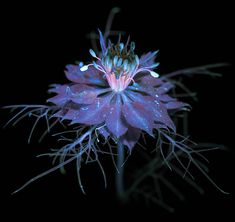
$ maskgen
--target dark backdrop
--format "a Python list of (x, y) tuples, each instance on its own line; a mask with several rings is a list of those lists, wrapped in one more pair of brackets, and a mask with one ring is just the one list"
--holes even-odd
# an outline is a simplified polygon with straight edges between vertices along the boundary
[[(232, 63), (232, 53), (234, 49), (232, 30), (232, 16), (231, 7), (226, 4), (188, 4), (176, 5), (168, 4), (164, 6), (145, 1), (133, 3), (115, 1), (108, 3), (101, 2), (60, 5), (21, 4), (5, 6), (2, 21), (2, 53), (1, 92), (1, 105), (18, 104), (41, 104), (46, 102), (48, 85), (52, 83), (62, 83), (66, 81), (63, 71), (66, 64), (72, 63), (76, 60), (82, 60), (86, 61), (89, 57), (90, 41), (84, 36), (89, 32), (98, 28), (103, 29), (110, 9), (114, 6), (122, 7), (122, 11), (115, 19), (113, 26), (115, 30), (125, 30), (136, 43), (137, 51), (143, 53), (152, 50), (160, 49), (159, 60), (161, 64), (160, 73), (165, 73), (187, 67), (222, 62)], [(0, 184), (7, 186), (1, 190), (6, 198), (1, 198), (9, 216), (20, 215), (24, 217), (29, 217), (29, 212), (33, 212), (34, 217), (50, 215), (58, 216), (74, 216), (78, 220), (84, 217), (96, 216), (101, 218), (111, 212), (110, 220), (117, 217), (125, 219), (124, 213), (133, 217), (143, 216), (146, 218), (152, 216), (157, 220), (160, 216), (169, 217), (167, 213), (157, 206), (148, 208), (143, 205), (133, 206), (120, 206), (115, 202), (112, 189), (113, 181), (109, 180), (110, 186), (105, 191), (96, 173), (92, 173), (93, 168), (87, 169), (83, 175), (90, 184), (90, 192), (85, 196), (79, 191), (73, 167), (66, 177), (56, 172), (34, 183), (18, 194), (13, 196), (9, 195), (21, 184), (50, 166), (48, 159), (36, 159), (35, 156), (51, 146), (49, 139), (41, 145), (37, 143), (35, 137), (31, 145), (27, 145), (27, 136), (29, 132), (30, 122), (26, 120), (16, 127), (1, 131), (2, 172), (4, 173)], [(224, 144), (233, 150), (227, 153), (219, 152), (210, 156), (212, 170), (210, 175), (227, 191), (233, 193), (228, 196), (223, 195), (202, 178), (202, 183), (207, 193), (202, 197), (189, 190), (186, 194), (187, 200), (180, 204), (176, 202), (177, 213), (170, 215), (174, 218), (189, 219), (195, 216), (225, 216), (232, 215), (234, 208), (233, 203), (234, 190), (233, 173), (234, 164), (233, 129), (234, 120), (233, 95), (233, 74), (232, 67), (219, 70), (225, 75), (219, 79), (214, 79), (207, 77), (198, 77), (186, 79), (187, 86), (198, 92), (199, 102), (192, 102), (193, 109), (190, 115), (190, 134), (194, 140)], [(1, 112), (1, 126), (9, 117), (8, 112)]]

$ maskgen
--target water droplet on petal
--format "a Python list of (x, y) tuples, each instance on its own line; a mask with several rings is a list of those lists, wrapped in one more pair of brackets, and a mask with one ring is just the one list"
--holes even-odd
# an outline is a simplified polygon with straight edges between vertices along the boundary
[(157, 104), (159, 104), (159, 101), (155, 100), (153, 101)]
[(71, 91), (71, 90), (69, 86), (67, 86), (66, 89), (66, 93), (67, 95), (72, 92)]
[(138, 90), (139, 86), (139, 84), (135, 82), (134, 81), (133, 86), (135, 89), (136, 90)]
[(97, 108), (101, 107), (100, 106), (100, 99), (98, 97), (97, 102)]

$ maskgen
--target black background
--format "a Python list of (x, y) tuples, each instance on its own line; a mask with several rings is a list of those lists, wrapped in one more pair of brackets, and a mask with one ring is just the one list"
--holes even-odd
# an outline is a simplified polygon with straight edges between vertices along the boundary
[[(115, 30), (125, 30), (136, 43), (137, 50), (139, 54), (153, 50), (160, 49), (159, 60), (161, 64), (159, 73), (167, 73), (178, 69), (205, 64), (223, 62), (232, 63), (232, 53), (234, 49), (232, 30), (232, 13), (231, 6), (226, 4), (188, 4), (176, 5), (168, 4), (163, 6), (146, 1), (131, 3), (115, 1), (107, 3), (102, 2), (59, 5), (25, 4), (5, 6), (2, 21), (1, 31), (2, 41), (1, 105), (20, 104), (42, 104), (46, 101), (48, 85), (52, 83), (62, 83), (66, 81), (63, 72), (64, 66), (77, 60), (85, 60), (89, 58), (90, 41), (84, 35), (99, 28), (103, 31), (109, 10), (116, 5), (122, 8), (122, 12), (116, 16), (113, 26)], [(113, 183), (111, 177), (109, 188), (105, 190), (96, 173), (92, 173), (93, 168), (87, 169), (85, 177), (88, 181), (90, 192), (85, 196), (80, 193), (75, 176), (75, 172), (71, 166), (67, 176), (63, 176), (58, 173), (52, 174), (34, 183), (18, 194), (11, 196), (10, 193), (27, 180), (46, 169), (50, 166), (48, 159), (35, 159), (36, 155), (45, 151), (50, 145), (50, 140), (38, 145), (34, 137), (33, 144), (27, 145), (27, 136), (29, 132), (30, 121), (23, 122), (16, 127), (1, 131), (2, 175), (1, 184), (7, 186), (1, 189), (5, 198), (1, 198), (9, 216), (30, 217), (28, 213), (33, 212), (34, 217), (47, 215), (73, 217), (77, 219), (94, 216), (98, 218), (106, 217), (111, 212), (110, 220), (118, 217), (123, 218), (127, 216), (138, 217), (142, 216), (146, 218), (152, 216), (156, 219), (172, 217), (173, 218), (189, 219), (195, 216), (203, 217), (208, 216), (220, 216), (227, 217), (233, 214), (234, 206), (234, 169), (233, 132), (234, 116), (233, 100), (234, 88), (232, 66), (219, 70), (225, 75), (217, 80), (209, 77), (196, 77), (185, 80), (190, 89), (198, 92), (199, 102), (192, 102), (193, 109), (190, 115), (190, 134), (195, 141), (199, 141), (219, 143), (229, 147), (231, 151), (223, 153), (219, 152), (208, 156), (211, 160), (211, 175), (230, 195), (223, 195), (202, 178), (202, 185), (206, 191), (205, 195), (201, 196), (190, 190), (186, 193), (187, 200), (183, 203), (176, 202), (176, 213), (170, 215), (157, 206), (146, 207), (140, 204), (136, 206), (121, 206), (116, 203), (113, 193)], [(1, 126), (9, 118), (9, 114), (1, 110)]]

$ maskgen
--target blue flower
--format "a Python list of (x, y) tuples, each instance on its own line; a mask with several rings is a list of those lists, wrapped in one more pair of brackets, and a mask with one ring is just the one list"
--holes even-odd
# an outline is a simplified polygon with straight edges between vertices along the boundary
[(125, 44), (119, 40), (116, 45), (111, 42), (106, 44), (101, 32), (99, 31), (101, 51), (98, 55), (90, 48), (90, 53), (94, 61), (87, 65), (67, 65), (65, 73), (70, 83), (63, 85), (57, 85), (49, 91), (58, 94), (47, 101), (54, 103), (60, 110), (54, 115), (63, 119), (70, 120), (72, 124), (98, 125), (99, 133), (106, 138), (110, 137), (114, 140), (126, 145), (129, 149), (133, 148), (143, 131), (153, 136), (153, 130), (164, 128), (175, 132), (175, 126), (169, 115), (169, 110), (179, 110), (188, 105), (168, 95), (168, 92), (175, 86), (171, 83), (163, 79), (153, 70), (159, 66), (155, 61), (158, 51), (148, 53), (140, 57), (135, 54), (135, 43), (128, 40)]

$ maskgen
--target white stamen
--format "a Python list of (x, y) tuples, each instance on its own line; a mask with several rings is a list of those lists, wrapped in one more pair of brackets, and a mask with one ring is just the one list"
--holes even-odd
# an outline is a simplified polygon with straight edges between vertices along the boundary
[(89, 66), (88, 65), (84, 65), (84, 66), (80, 68), (80, 71), (85, 72), (83, 71), (87, 71)]
[(89, 53), (90, 53), (92, 57), (97, 58), (96, 53), (91, 49), (90, 48)]
[(153, 75), (154, 78), (158, 78), (159, 76), (159, 74), (153, 71), (149, 71), (152, 77)]
[(119, 58), (118, 62), (117, 63), (117, 67), (121, 66), (122, 62), (122, 58)]
[(122, 43), (119, 44), (120, 48), (120, 51), (122, 51), (124, 47), (124, 44)]
[(118, 56), (116, 55), (113, 60), (114, 67), (115, 65), (116, 67), (116, 64), (118, 60)]
[(139, 59), (137, 55), (135, 57), (136, 64), (139, 65)]
[(98, 69), (98, 64), (97, 66), (96, 62), (93, 61), (93, 64), (94, 68)]
[(123, 63), (123, 67), (125, 71), (126, 69), (127, 71), (128, 61), (126, 58)]

